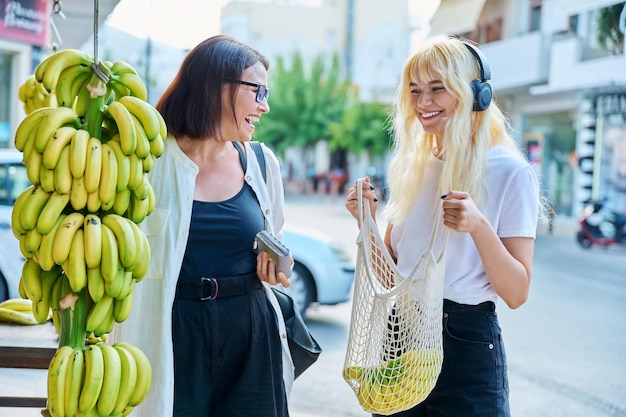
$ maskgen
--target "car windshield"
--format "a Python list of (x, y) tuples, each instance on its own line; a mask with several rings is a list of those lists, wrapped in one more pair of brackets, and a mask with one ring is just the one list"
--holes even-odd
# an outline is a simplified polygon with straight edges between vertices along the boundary
[(20, 163), (18, 164), (8, 164), (0, 167), (0, 205), (7, 205), (11, 206), (22, 191), (30, 185), (27, 175), (25, 166)]

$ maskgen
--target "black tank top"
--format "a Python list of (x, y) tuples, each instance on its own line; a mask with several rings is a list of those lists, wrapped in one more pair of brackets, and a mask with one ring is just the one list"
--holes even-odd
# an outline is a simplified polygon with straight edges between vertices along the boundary
[[(253, 190), (245, 181), (242, 189), (234, 196), (227, 200), (219, 202), (206, 202), (193, 200), (193, 204), (189, 237), (179, 278), (181, 280), (195, 280), (201, 277), (222, 277), (250, 273), (256, 269), (256, 253), (253, 248), (253, 244), (256, 233), (262, 230), (264, 226), (264, 218), (259, 203)], [(245, 173), (246, 163), (243, 151), (239, 146), (235, 146), (240, 154), (240, 160)]]

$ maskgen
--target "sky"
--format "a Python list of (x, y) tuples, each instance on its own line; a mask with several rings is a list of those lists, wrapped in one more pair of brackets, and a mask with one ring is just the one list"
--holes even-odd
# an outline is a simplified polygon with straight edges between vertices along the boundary
[[(121, 0), (107, 21), (110, 25), (140, 38), (150, 37), (154, 40), (184, 49), (190, 49), (203, 40), (220, 32), (220, 10), (229, 0), (179, 0), (175, 2), (170, 0)], [(440, 2), (436, 0), (408, 0), (411, 14), (421, 21), (430, 17)], [(323, 0), (300, 0), (312, 6), (319, 4)], [(415, 36), (420, 37), (419, 33)]]

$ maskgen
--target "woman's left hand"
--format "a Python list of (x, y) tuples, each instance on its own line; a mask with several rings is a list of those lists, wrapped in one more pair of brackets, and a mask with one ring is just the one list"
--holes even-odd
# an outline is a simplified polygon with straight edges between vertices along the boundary
[[(259, 278), (271, 285), (277, 285), (279, 284), (286, 288), (290, 286), (290, 281), (284, 273), (276, 271), (276, 263), (269, 258), (268, 252), (262, 250), (257, 257), (257, 266), (256, 271)], [(294, 262), (292, 257), (291, 261), (292, 267)]]
[(468, 193), (457, 191), (451, 191), (442, 196), (443, 204), (443, 219), (444, 225), (455, 231), (472, 233), (476, 231), (486, 220), (484, 216), (480, 211)]

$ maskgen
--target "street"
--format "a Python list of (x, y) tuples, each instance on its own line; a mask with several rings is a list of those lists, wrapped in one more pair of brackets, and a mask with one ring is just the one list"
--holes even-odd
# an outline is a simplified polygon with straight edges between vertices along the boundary
[[(626, 319), (626, 248), (620, 247), (581, 249), (570, 234), (552, 235), (541, 233), (536, 242), (533, 280), (528, 301), (517, 310), (510, 310), (502, 301), (497, 308), (508, 358), (511, 411), (512, 417), (626, 417)], [(354, 394), (341, 377), (351, 307), (348, 303), (336, 306), (313, 307), (307, 314), (307, 322), (324, 350), (318, 361), (295, 382), (290, 401), (292, 417), (368, 416), (360, 407)], [(343, 243), (355, 260), (357, 231), (356, 223), (344, 208), (342, 199), (305, 200), (299, 197), (287, 200), (286, 212), (287, 224), (295, 224), (331, 234)]]

